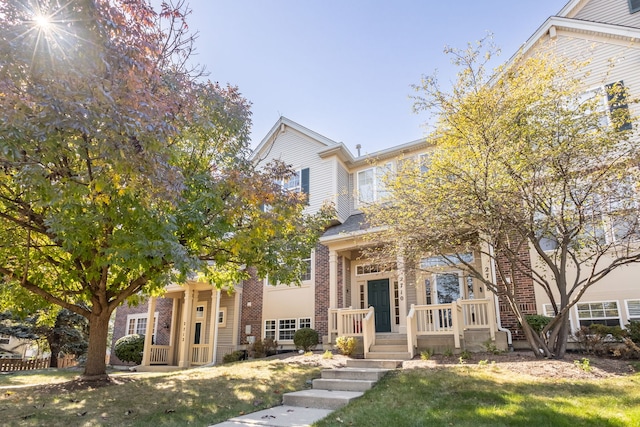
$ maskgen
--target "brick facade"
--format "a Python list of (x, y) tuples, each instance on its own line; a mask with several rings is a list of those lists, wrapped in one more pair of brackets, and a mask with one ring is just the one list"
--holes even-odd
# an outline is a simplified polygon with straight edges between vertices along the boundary
[(328, 336), (328, 310), (330, 306), (329, 265), (329, 249), (325, 246), (318, 243), (315, 253), (315, 311), (314, 328), (318, 333), (320, 337)]
[[(251, 325), (251, 336), (261, 338), (263, 296), (264, 286), (264, 280), (257, 277), (255, 269), (250, 269), (250, 278), (243, 282), (243, 288), (241, 304), (240, 341), (238, 344), (243, 344), (247, 343), (246, 325)], [(251, 302), (251, 306), (247, 305)]]
[[(114, 326), (111, 346), (110, 365), (133, 365), (133, 363), (124, 362), (118, 359), (115, 354), (115, 342), (120, 338), (128, 334), (127, 320), (129, 315), (136, 314), (148, 314), (148, 306), (146, 303), (136, 306), (132, 306), (125, 304), (117, 308), (114, 322)], [(157, 298), (155, 310), (158, 314), (157, 327), (157, 335), (154, 342), (159, 345), (169, 345), (170, 339), (170, 328), (166, 327), (170, 325), (172, 316), (173, 302), (173, 298)]]
[[(531, 277), (526, 274), (526, 270), (531, 270), (531, 261), (528, 245), (522, 245), (525, 246), (518, 251), (518, 257), (521, 265), (520, 269), (516, 268), (511, 269), (511, 264), (507, 257), (498, 253), (496, 259), (499, 269), (506, 272), (509, 271), (514, 276), (510, 278), (516, 290), (516, 299), (523, 314), (537, 314), (534, 283)], [(503, 296), (499, 296), (499, 307), (502, 326), (510, 330), (514, 341), (527, 341), (514, 314), (508, 302)]]

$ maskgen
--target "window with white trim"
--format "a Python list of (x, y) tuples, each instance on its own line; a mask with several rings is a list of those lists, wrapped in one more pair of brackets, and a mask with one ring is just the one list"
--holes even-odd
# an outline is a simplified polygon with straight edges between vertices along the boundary
[(636, 299), (638, 300), (625, 300), (625, 304), (627, 309), (628, 320), (631, 321), (631, 320), (640, 321), (640, 299)]
[(628, 0), (629, 4), (630, 13), (634, 13), (640, 11), (640, 0)]
[(393, 162), (389, 162), (382, 166), (376, 166), (357, 172), (356, 176), (357, 182), (357, 196), (358, 204), (366, 204), (385, 199), (389, 197), (389, 193), (384, 182), (384, 177), (393, 170)]
[(298, 329), (307, 328), (311, 328), (311, 318), (300, 318), (299, 321)]
[(276, 321), (274, 320), (266, 320), (265, 323), (264, 339), (271, 339), (275, 340), (276, 338)]
[(227, 319), (227, 308), (225, 307), (220, 307), (218, 314), (218, 317), (217, 322), (219, 327), (226, 327)]
[(580, 326), (588, 326), (592, 324), (602, 324), (608, 326), (621, 326), (620, 316), (617, 301), (604, 301), (600, 302), (594, 302), (576, 303), (576, 309)]
[(398, 268), (396, 263), (391, 263), (386, 265), (378, 264), (362, 264), (356, 266), (356, 276), (360, 276), (380, 273), (393, 271)]
[(278, 332), (278, 341), (285, 340), (293, 340), (294, 335), (296, 330), (296, 319), (279, 319)]
[(306, 267), (300, 276), (300, 280), (303, 282), (308, 281), (310, 281), (312, 277), (312, 260), (311, 255), (310, 257), (303, 260), (304, 264), (305, 263)]
[(204, 305), (200, 305), (196, 307), (196, 319), (203, 319), (205, 316), (205, 309)]
[[(136, 314), (131, 314), (127, 316), (127, 335), (135, 334), (144, 335), (146, 334), (147, 320), (148, 318), (147, 313), (140, 313)], [(157, 333), (157, 324), (158, 312), (156, 312), (154, 317), (154, 321), (153, 334), (156, 335)]]
[(423, 173), (427, 173), (429, 169), (431, 161), (432, 153), (424, 153), (419, 156), (419, 164), (420, 172)]

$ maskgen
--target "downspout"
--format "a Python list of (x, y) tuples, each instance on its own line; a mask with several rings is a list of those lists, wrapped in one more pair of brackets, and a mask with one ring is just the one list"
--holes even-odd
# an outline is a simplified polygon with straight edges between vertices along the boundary
[(214, 330), (213, 355), (213, 365), (216, 365), (217, 359), (218, 338), (219, 326), (219, 321), (218, 323), (220, 308), (220, 303), (221, 291), (220, 289), (217, 290), (215, 316)]
[[(494, 293), (494, 299), (497, 327), (498, 330), (506, 333), (507, 337), (508, 347), (510, 351), (513, 351), (512, 333), (509, 329), (505, 328), (501, 325), (501, 318), (499, 305), (499, 301), (497, 293)], [(495, 257), (493, 245), (489, 244), (490, 260), (491, 268), (492, 282), (497, 290), (497, 279), (495, 261)]]

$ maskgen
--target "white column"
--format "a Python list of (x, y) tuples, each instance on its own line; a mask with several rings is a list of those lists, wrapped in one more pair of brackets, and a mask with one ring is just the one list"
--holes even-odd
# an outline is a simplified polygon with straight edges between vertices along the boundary
[(210, 334), (209, 341), (211, 352), (210, 360), (209, 363), (215, 364), (216, 360), (217, 349), (218, 331), (218, 314), (220, 310), (220, 300), (221, 292), (219, 289), (216, 292), (212, 291), (210, 322)]
[(337, 283), (338, 279), (337, 268), (337, 252), (334, 250), (329, 250), (329, 286), (330, 298), (329, 300), (330, 308), (338, 308), (338, 302)]
[(143, 350), (143, 356), (141, 366), (150, 366), (150, 359), (152, 340), (154, 328), (154, 322), (156, 302), (156, 297), (150, 297), (148, 304), (148, 312), (146, 328), (145, 333), (145, 338)]
[(184, 293), (184, 303), (181, 318), (181, 328), (179, 344), (179, 360), (178, 365), (179, 367), (186, 368), (190, 366), (190, 347), (191, 329), (193, 305), (194, 295), (195, 291), (189, 288), (186, 284), (187, 288)]

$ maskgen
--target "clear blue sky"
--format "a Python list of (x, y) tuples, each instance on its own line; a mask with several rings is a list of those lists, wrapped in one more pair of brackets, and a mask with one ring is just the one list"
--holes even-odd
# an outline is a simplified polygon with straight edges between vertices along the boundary
[(412, 112), (411, 85), (419, 83), (421, 76), (437, 71), (442, 83), (455, 80), (455, 70), (443, 52), (444, 45), (462, 48), (492, 32), (496, 44), (503, 49), (500, 62), (506, 61), (537, 29), (549, 16), (555, 15), (568, 0), (384, 0), (190, 0), (192, 14), (188, 21), (191, 29), (199, 31), (196, 61), (206, 66), (211, 80), (236, 85), (253, 106), (252, 145), (257, 146), (281, 114), (335, 141), (342, 141), (355, 155), (355, 144), (362, 144), (364, 154), (418, 139), (425, 135), (426, 113), (417, 115)]

